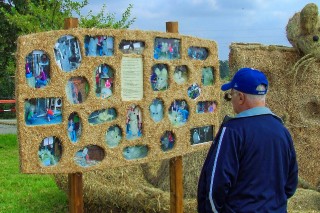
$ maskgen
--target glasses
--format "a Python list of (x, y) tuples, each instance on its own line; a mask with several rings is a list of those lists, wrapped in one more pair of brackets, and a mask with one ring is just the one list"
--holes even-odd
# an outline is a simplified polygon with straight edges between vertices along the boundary
[(226, 92), (224, 95), (225, 102), (226, 101), (231, 101), (233, 95), (236, 94), (237, 94), (237, 92), (233, 90), (229, 91), (231, 92)]

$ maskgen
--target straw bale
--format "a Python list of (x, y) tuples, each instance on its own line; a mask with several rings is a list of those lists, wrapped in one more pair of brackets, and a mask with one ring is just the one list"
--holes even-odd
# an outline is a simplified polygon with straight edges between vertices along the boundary
[(295, 80), (294, 73), (291, 72), (292, 67), (300, 58), (299, 54), (294, 48), (277, 46), (267, 46), (255, 44), (233, 43), (230, 47), (230, 70), (234, 73), (239, 67), (253, 67), (261, 70), (265, 72), (270, 82), (270, 91), (267, 97), (267, 105), (278, 115), (282, 118), (292, 135), (296, 149), (299, 168), (299, 176), (314, 186), (318, 186), (320, 182), (320, 149), (318, 136), (320, 121), (320, 77), (319, 73), (320, 69), (320, 63), (313, 62), (304, 73), (299, 69)]
[[(157, 160), (166, 159), (209, 148), (212, 143), (205, 143), (192, 146), (190, 142), (190, 129), (210, 125), (214, 125), (214, 133), (216, 133), (219, 125), (220, 101), (220, 91), (219, 66), (217, 54), (217, 47), (216, 42), (187, 36), (183, 36), (175, 33), (147, 32), (135, 30), (89, 29), (74, 28), (69, 30), (52, 31), (22, 36), (18, 39), (16, 84), (17, 104), (18, 136), (20, 147), (20, 161), (21, 171), (25, 173), (65, 173), (84, 172), (92, 170), (103, 170), (107, 168), (144, 163)], [(114, 37), (114, 55), (110, 57), (91, 57), (82, 55), (82, 60), (79, 68), (71, 72), (62, 72), (55, 61), (54, 46), (58, 39), (65, 35), (71, 35), (78, 39), (83, 55), (85, 51), (84, 41), (85, 35), (96, 36), (107, 36)], [(121, 60), (125, 56), (118, 48), (121, 40), (145, 41), (145, 50), (141, 56), (143, 60), (143, 99), (138, 101), (122, 101), (121, 94)], [(62, 114), (62, 123), (54, 125), (30, 126), (25, 124), (25, 100), (32, 98), (50, 98), (58, 97), (63, 99)], [(142, 111), (143, 125), (143, 136), (135, 140), (125, 140), (125, 133), (119, 146), (111, 149), (106, 145), (105, 134), (109, 126), (118, 125), (124, 134), (126, 127), (126, 110), (133, 104), (138, 105)], [(39, 89), (28, 86), (25, 75), (25, 57), (34, 50), (42, 50), (50, 57), (50, 84), (43, 88)], [(107, 100), (103, 100), (96, 97), (94, 89), (94, 71), (99, 65), (105, 63), (114, 69), (114, 86), (112, 97)], [(49, 167), (42, 166), (37, 155), (40, 142), (45, 138), (51, 136), (56, 136), (61, 140), (63, 149), (62, 157), (57, 165)], [(173, 60), (155, 60), (153, 56), (154, 52), (154, 38), (172, 38), (181, 40), (181, 59)], [(91, 87), (87, 98), (83, 104), (72, 104), (68, 99), (65, 90), (68, 79), (77, 76), (85, 77)], [(90, 167), (83, 167), (76, 165), (74, 159), (75, 153), (89, 145), (96, 145), (102, 148), (106, 154), (101, 163)], [(189, 120), (183, 127), (175, 127), (170, 124), (168, 113), (169, 106), (175, 100), (186, 100), (189, 107)], [(169, 88), (165, 91), (152, 91), (150, 80), (152, 66), (160, 63), (168, 64), (169, 70)], [(113, 121), (97, 125), (90, 125), (87, 118), (93, 111), (114, 107), (117, 112), (117, 118)], [(79, 115), (83, 129), (81, 136), (77, 143), (71, 143), (68, 137), (67, 127), (68, 123), (68, 116), (74, 112)], [(144, 158), (128, 161), (123, 156), (123, 151), (126, 146), (145, 145), (149, 148), (148, 155)], [(150, 117), (149, 106), (155, 98), (163, 99), (164, 103), (164, 119), (156, 124)], [(173, 82), (174, 67), (186, 64), (189, 70), (188, 83), (181, 85)], [(173, 149), (167, 152), (162, 152), (160, 144), (160, 138), (165, 131), (172, 131), (175, 136), (175, 145)], [(198, 101), (214, 101), (217, 100), (217, 110), (213, 113), (196, 114), (196, 106)], [(190, 60), (187, 49), (192, 46), (206, 48), (209, 52), (207, 60)], [(205, 67), (214, 67), (214, 86), (203, 86), (201, 82), (201, 70)], [(194, 82), (201, 86), (201, 96), (195, 100), (188, 97), (187, 90)], [(128, 55), (132, 57), (141, 57), (136, 55)]]

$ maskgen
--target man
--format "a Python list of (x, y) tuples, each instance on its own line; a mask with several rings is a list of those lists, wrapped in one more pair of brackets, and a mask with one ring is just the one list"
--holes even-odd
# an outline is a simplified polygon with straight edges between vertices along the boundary
[(249, 68), (242, 68), (236, 73), (231, 82), (225, 84), (220, 88), (224, 91), (231, 90), (231, 101), (234, 111), (237, 115), (233, 118), (225, 119), (221, 126), (214, 142), (209, 151), (201, 172), (198, 187), (198, 213), (225, 212), (248, 213), (253, 212), (287, 212), (287, 199), (293, 195), (296, 189), (298, 181), (298, 169), (295, 151), (292, 139), (289, 132), (283, 125), (282, 121), (265, 106), (265, 97), (268, 90), (268, 82), (266, 77), (261, 71)]

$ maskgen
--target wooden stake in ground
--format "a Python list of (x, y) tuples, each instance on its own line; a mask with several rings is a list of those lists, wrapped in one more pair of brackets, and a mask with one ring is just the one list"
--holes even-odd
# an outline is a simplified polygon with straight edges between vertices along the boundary
[[(70, 173), (72, 174), (68, 174), (69, 196), (69, 212), (72, 213), (83, 213), (84, 206), (83, 201), (83, 184), (82, 173)], [(69, 29), (78, 27), (78, 19), (76, 18), (66, 18), (65, 20), (64, 27), (65, 29)]]
[[(169, 162), (170, 168), (170, 213), (183, 213), (183, 171), (182, 160), (182, 156), (178, 156), (170, 159), (170, 164)], [(171, 33), (178, 33), (178, 22), (166, 22), (166, 32)]]

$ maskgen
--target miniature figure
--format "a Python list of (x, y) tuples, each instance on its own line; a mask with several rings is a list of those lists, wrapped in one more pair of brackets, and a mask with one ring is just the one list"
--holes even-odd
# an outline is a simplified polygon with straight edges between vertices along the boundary
[(127, 137), (125, 137), (129, 140), (138, 138), (142, 136), (142, 117), (140, 108), (137, 106), (133, 105), (128, 109), (127, 116), (127, 121), (126, 119), (127, 129), (126, 128)]
[(152, 103), (149, 108), (150, 110), (150, 115), (153, 121), (157, 123), (161, 121), (163, 118), (163, 102), (159, 99), (154, 99)]
[(123, 157), (124, 155), (125, 159), (130, 160), (142, 158), (146, 157), (148, 153), (148, 147), (145, 145), (138, 145), (140, 146), (136, 146), (128, 147), (124, 148), (123, 153)]
[(111, 148), (118, 146), (122, 138), (122, 136), (121, 129), (117, 126), (110, 126), (108, 130), (106, 136), (106, 141), (107, 145)]
[(202, 70), (202, 82), (204, 86), (208, 86), (213, 85), (214, 76), (213, 75), (213, 68), (211, 67), (204, 67)]
[(167, 151), (171, 150), (174, 146), (174, 143), (175, 141), (173, 133), (170, 131), (166, 131), (161, 138), (161, 149), (166, 152)]

